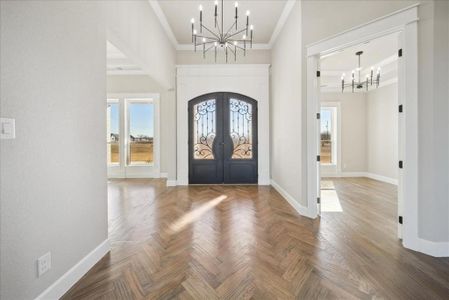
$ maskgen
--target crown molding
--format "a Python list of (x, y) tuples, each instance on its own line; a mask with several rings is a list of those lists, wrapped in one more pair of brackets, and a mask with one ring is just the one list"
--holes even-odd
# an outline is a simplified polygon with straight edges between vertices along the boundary
[(161, 25), (165, 31), (169, 39), (175, 48), (178, 46), (178, 42), (167, 20), (165, 15), (160, 6), (157, 0), (148, 0), (149, 3), (156, 15)]
[(277, 38), (285, 24), (296, 2), (296, 0), (288, 0), (285, 5), (281, 15), (272, 34), (272, 35), (268, 44), (271, 50)]
[[(177, 40), (167, 20), (167, 19), (158, 2), (160, 0), (148, 0), (149, 3), (156, 15), (160, 23), (167, 35), (169, 39), (174, 46), (177, 51), (185, 51), (192, 50), (192, 44), (180, 44)], [(272, 34), (269, 43), (265, 43), (253, 44), (253, 50), (270, 50), (273, 46), (273, 45), (285, 24), (295, 4), (296, 0), (287, 0), (285, 4), (284, 8)]]

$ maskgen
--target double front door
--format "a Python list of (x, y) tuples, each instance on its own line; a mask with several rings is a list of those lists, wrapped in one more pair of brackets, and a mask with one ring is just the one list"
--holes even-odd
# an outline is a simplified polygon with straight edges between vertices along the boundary
[(245, 96), (233, 93), (220, 92), (200, 96), (189, 102), (189, 184), (218, 184), (225, 183), (234, 184), (257, 183), (258, 179), (257, 150), (257, 101)]

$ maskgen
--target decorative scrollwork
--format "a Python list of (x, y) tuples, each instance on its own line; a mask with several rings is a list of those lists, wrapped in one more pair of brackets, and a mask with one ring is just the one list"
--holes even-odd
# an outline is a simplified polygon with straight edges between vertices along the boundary
[(235, 99), (230, 99), (230, 135), (233, 142), (234, 150), (233, 148), (232, 159), (252, 159), (253, 155), (252, 146), (252, 105), (244, 101)]
[(194, 111), (193, 117), (194, 123), (194, 154), (194, 159), (214, 159), (214, 156), (212, 148), (214, 140), (216, 136), (215, 129), (215, 119), (216, 115), (215, 114), (216, 106), (215, 99), (207, 100), (194, 105), (193, 111)]

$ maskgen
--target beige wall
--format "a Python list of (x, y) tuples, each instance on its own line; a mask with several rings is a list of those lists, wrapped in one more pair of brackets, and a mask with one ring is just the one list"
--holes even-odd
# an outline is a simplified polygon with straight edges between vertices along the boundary
[(176, 106), (175, 91), (164, 89), (147, 75), (111, 75), (107, 77), (107, 93), (160, 93), (160, 123), (161, 147), (160, 151), (161, 163), (161, 173), (167, 173), (170, 180), (176, 180)]
[[(0, 150), (1, 170), (0, 174), (1, 196), (1, 276), (0, 298), (6, 300), (33, 299), (46, 289), (108, 237), (107, 210), (106, 150), (106, 112), (105, 108), (106, 86), (106, 44), (105, 24), (98, 1), (1, 1), (0, 35), (1, 69), (1, 117), (16, 118), (16, 140), (1, 140)], [(36, 259), (51, 250), (52, 262), (51, 269), (41, 277), (37, 277)]]
[(367, 127), (366, 116), (366, 108), (367, 110), (365, 95), (364, 93), (321, 93), (321, 103), (332, 102), (340, 103), (341, 125), (341, 132), (339, 137), (341, 144), (341, 172), (367, 172), (367, 138), (366, 131)]
[[(246, 57), (242, 53), (238, 52), (237, 60), (235, 63), (233, 56), (229, 56), (228, 64), (271, 64), (271, 50), (255, 50), (248, 50)], [(185, 51), (186, 50), (181, 51), (176, 51), (176, 62), (178, 65), (189, 64), (215, 64), (215, 57), (214, 52), (209, 52), (206, 54), (206, 58), (203, 58), (201, 51), (195, 52), (191, 50)], [(219, 52), (217, 55), (217, 63), (220, 64), (226, 63), (223, 53)]]
[[(357, 172), (368, 173), (393, 179), (397, 179), (398, 171), (397, 165), (398, 159), (398, 115), (397, 111), (398, 99), (397, 84), (391, 84), (371, 91), (367, 93), (321, 93), (321, 103), (328, 103), (332, 102), (340, 104), (340, 113), (341, 131), (340, 135), (341, 149), (341, 172)], [(327, 170), (322, 170), (324, 176)]]
[(305, 164), (303, 166), (302, 159), (305, 153), (302, 147), (303, 117), (303, 111), (301, 99), (301, 33), (300, 29), (301, 19), (301, 5), (298, 1), (294, 7), (272, 50), (271, 96), (270, 102), (271, 126), (271, 178), (275, 182), (301, 205), (307, 206), (307, 199), (303, 193)]
[(392, 84), (369, 92), (366, 95), (367, 111), (366, 109), (367, 163), (367, 172), (378, 175), (394, 179), (398, 179), (398, 93), (397, 84)]

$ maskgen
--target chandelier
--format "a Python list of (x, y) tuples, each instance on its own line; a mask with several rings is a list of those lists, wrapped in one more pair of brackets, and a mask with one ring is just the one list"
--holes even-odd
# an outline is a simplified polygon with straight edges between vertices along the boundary
[(220, 19), (218, 15), (218, 0), (216, 0), (214, 4), (214, 28), (209, 28), (203, 24), (203, 8), (201, 4), (199, 7), (199, 33), (195, 28), (195, 18), (191, 19), (192, 42), (196, 52), (198, 47), (202, 48), (203, 58), (206, 58), (206, 53), (213, 50), (215, 57), (215, 63), (217, 60), (217, 50), (222, 49), (225, 55), (226, 64), (228, 61), (228, 56), (233, 54), (235, 62), (237, 58), (237, 50), (242, 51), (244, 56), (246, 56), (247, 47), (252, 48), (253, 40), (253, 34), (254, 26), (249, 24), (250, 11), (246, 10), (246, 25), (242, 28), (239, 29), (238, 1), (234, 3), (235, 10), (234, 21), (226, 32), (224, 28), (224, 0), (221, 0)]
[[(352, 71), (351, 76), (351, 83), (345, 83), (345, 74), (343, 73), (341, 77), (341, 84), (342, 92), (344, 92), (345, 87), (351, 87), (354, 94), (356, 88), (360, 90), (364, 88), (367, 92), (374, 84), (378, 89), (380, 82), (380, 66), (377, 70), (376, 75), (374, 79), (374, 69), (375, 68), (371, 67), (370, 74), (367, 74), (365, 80), (362, 80), (361, 73), (361, 56), (363, 53), (363, 51), (359, 51), (355, 53), (358, 57), (358, 65), (357, 69)], [(358, 79), (355, 78), (355, 74), (356, 70), (358, 73)]]

